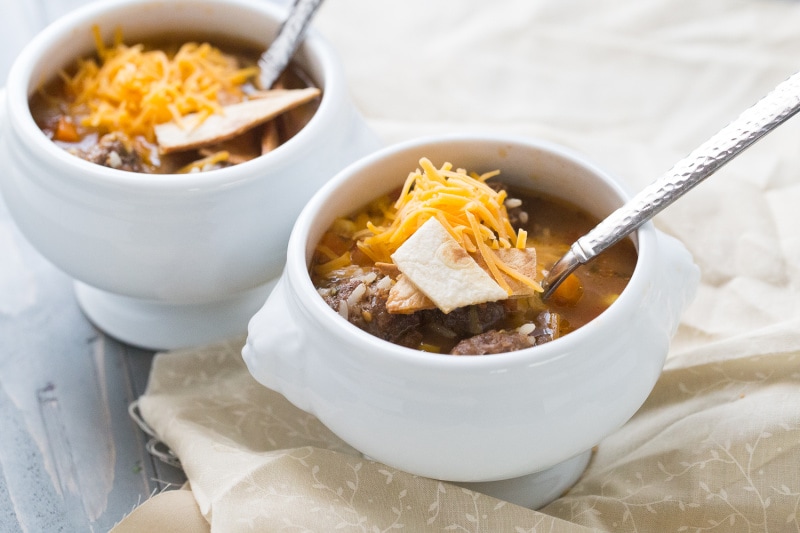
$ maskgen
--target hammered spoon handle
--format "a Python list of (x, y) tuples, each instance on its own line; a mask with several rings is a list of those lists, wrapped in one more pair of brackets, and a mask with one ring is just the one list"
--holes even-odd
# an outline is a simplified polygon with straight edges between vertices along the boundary
[(288, 16), (279, 29), (277, 37), (259, 59), (258, 64), (260, 68), (260, 81), (264, 90), (269, 90), (286, 67), (303, 38), (311, 20), (323, 0), (295, 0)]
[(545, 276), (543, 298), (547, 299), (563, 280), (581, 265), (586, 263), (635, 230), (775, 128), (800, 111), (800, 73), (796, 73), (775, 87), (772, 91), (676, 164), (668, 171), (603, 220), (591, 230), (572, 244), (568, 252), (557, 261)]

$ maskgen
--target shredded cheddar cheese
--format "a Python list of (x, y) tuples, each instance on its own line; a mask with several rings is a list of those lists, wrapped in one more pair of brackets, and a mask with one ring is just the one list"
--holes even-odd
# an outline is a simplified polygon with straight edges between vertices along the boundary
[(516, 233), (510, 223), (505, 203), (508, 194), (504, 191), (496, 191), (485, 183), (488, 179), (497, 175), (499, 171), (476, 175), (468, 175), (464, 169), (453, 170), (452, 165), (447, 163), (437, 170), (429, 159), (424, 158), (419, 161), (421, 169), (410, 173), (395, 204), (389, 205), (384, 201), (372, 206), (373, 211), (379, 211), (380, 215), (369, 219), (358, 225), (362, 229), (356, 232), (358, 250), (377, 263), (392, 263), (391, 255), (419, 228), (430, 218), (435, 217), (447, 231), (467, 252), (480, 255), (494, 280), (510, 295), (511, 291), (504, 274), (541, 292), (539, 284), (503, 262), (493, 250), (504, 248), (524, 248), (527, 235), (523, 229)]
[(107, 47), (102, 40), (99, 29), (96, 25), (93, 29), (99, 62), (93, 59), (79, 60), (77, 72), (73, 76), (63, 75), (68, 88), (74, 98), (71, 111), (81, 117), (82, 125), (108, 131), (122, 132), (131, 137), (141, 136), (152, 142), (154, 138), (153, 126), (174, 120), (179, 123), (181, 117), (190, 113), (199, 113), (204, 117), (220, 111), (219, 96), (223, 94), (235, 100), (241, 100), (243, 94), (240, 86), (258, 73), (257, 67), (239, 68), (236, 59), (207, 43), (185, 43), (172, 57), (162, 50), (146, 50), (142, 44), (127, 46), (123, 44), (121, 33), (117, 31), (113, 46)]
[(351, 265), (352, 261), (350, 252), (346, 252), (341, 255), (322, 265), (318, 265), (317, 270), (317, 274), (324, 275), (338, 269), (344, 268)]

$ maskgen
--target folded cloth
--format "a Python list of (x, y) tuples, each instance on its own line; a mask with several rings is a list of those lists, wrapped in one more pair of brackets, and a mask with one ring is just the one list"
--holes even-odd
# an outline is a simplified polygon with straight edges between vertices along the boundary
[[(794, 118), (657, 217), (656, 226), (686, 243), (702, 271), (699, 295), (683, 317), (659, 382), (643, 407), (624, 427), (600, 442), (585, 474), (565, 495), (536, 512), (442, 482), (413, 476), (365, 459), (312, 418), (251, 379), (239, 356), (242, 338), (226, 344), (157, 355), (140, 409), (145, 419), (179, 457), (189, 479), (196, 506), (185, 505), (185, 496), (160, 495), (148, 501), (117, 527), (155, 514), (164, 531), (200, 518), (215, 531), (367, 531), (391, 529), (489, 531), (737, 532), (800, 531), (800, 241), (796, 228), (800, 226), (800, 119)], [(339, 0), (323, 5), (314, 24), (339, 50), (357, 106), (388, 143), (426, 134), (473, 130), (541, 137), (578, 149), (618, 176), (633, 191), (643, 187), (800, 67), (800, 3), (783, 0), (611, 0), (607, 1), (477, 0), (374, 2)], [(167, 498), (183, 499), (181, 507), (152, 503)]]
[(210, 531), (210, 525), (199, 511), (193, 494), (187, 485), (184, 490), (172, 490), (163, 492), (150, 498), (145, 504), (136, 508), (120, 523), (113, 528), (113, 533), (136, 533), (149, 532), (170, 533), (202, 533)]
[(366, 459), (339, 439), (312, 416), (296, 408), (278, 394), (263, 387), (251, 377), (240, 356), (243, 339), (219, 345), (156, 355), (147, 390), (137, 406), (147, 423), (180, 459), (197, 505), (162, 503), (161, 498), (176, 498), (165, 493), (151, 499), (118, 525), (115, 533), (137, 530), (133, 524), (157, 523), (174, 528), (205, 518), (213, 531), (379, 531), (404, 528), (408, 531), (475, 529), (498, 531), (513, 530), (592, 531), (573, 524), (450, 484), (412, 475)]
[(261, 386), (249, 374), (240, 356), (241, 339), (220, 345), (156, 355), (146, 394), (138, 402), (143, 418), (180, 459), (192, 491), (165, 492), (147, 501), (115, 528), (114, 533), (149, 530), (148, 523), (164, 531), (202, 531), (204, 527), (219, 532), (298, 530), (305, 531), (382, 531), (387, 530), (544, 531), (579, 533), (594, 531), (783, 531), (800, 526), (796, 512), (800, 499), (800, 352), (772, 353), (666, 370), (645, 405), (624, 427), (600, 443), (585, 474), (569, 492), (537, 512), (453, 485), (409, 474), (363, 458), (311, 416), (288, 403), (282, 396)]

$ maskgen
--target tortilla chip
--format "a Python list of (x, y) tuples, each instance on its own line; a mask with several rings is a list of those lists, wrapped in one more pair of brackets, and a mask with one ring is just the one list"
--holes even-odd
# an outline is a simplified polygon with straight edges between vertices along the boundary
[[(533, 280), (537, 278), (537, 259), (536, 250), (532, 248), (516, 249), (518, 248), (500, 248), (494, 251), (498, 258), (504, 263), (521, 274)], [(508, 298), (515, 298), (532, 296), (541, 292), (541, 290), (537, 290), (529, 285), (509, 276), (504, 273), (500, 273), (508, 284), (513, 293)], [(488, 268), (479, 253), (475, 258), (480, 267), (488, 271)]]
[(182, 117), (181, 123), (171, 122), (155, 126), (155, 131), (160, 152), (164, 154), (197, 148), (207, 145), (221, 142), (236, 136), (316, 97), (321, 93), (317, 87), (293, 90), (279, 90), (269, 91), (257, 98), (223, 107), (223, 113), (210, 115), (203, 120), (201, 114), (193, 113)]
[(260, 151), (259, 140), (254, 134), (256, 132), (248, 132), (233, 138), (213, 145), (209, 145), (199, 149), (200, 155), (207, 157), (219, 151), (225, 151), (229, 153), (228, 161), (233, 164), (240, 164), (251, 160), (261, 155)]
[[(400, 274), (398, 278), (396, 265), (384, 263), (381, 272), (397, 278), (397, 282), (390, 290), (386, 306), (389, 313), (407, 314), (422, 310), (436, 308), (435, 304), (418, 288), (404, 276)], [(494, 251), (501, 260), (522, 274), (535, 280), (536, 276), (536, 252), (534, 248), (521, 249), (509, 248)], [(511, 299), (532, 296), (540, 292), (527, 284), (521, 282), (503, 273), (502, 275), (513, 291), (507, 298)], [(488, 268), (480, 255), (476, 255), (475, 259), (479, 266), (488, 272)]]
[(262, 134), (261, 143), (261, 155), (265, 154), (275, 149), (280, 144), (279, 131), (276, 120), (271, 120), (265, 124), (264, 130)]
[(386, 276), (389, 276), (395, 280), (401, 275), (399, 270), (394, 263), (377, 262), (373, 265), (380, 273)]
[(445, 313), (463, 306), (505, 299), (509, 296), (504, 289), (498, 285), (458, 243), (435, 218), (431, 218), (411, 235), (391, 256), (401, 272)]
[(418, 288), (404, 275), (400, 274), (390, 290), (386, 303), (386, 308), (389, 313), (404, 314), (410, 314), (417, 311), (436, 308), (436, 305)]

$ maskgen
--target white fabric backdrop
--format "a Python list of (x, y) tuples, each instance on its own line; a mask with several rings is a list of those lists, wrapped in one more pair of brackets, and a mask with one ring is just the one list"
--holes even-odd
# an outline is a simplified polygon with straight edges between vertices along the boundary
[[(433, 133), (476, 129), (545, 137), (584, 152), (617, 175), (635, 191), (643, 187), (800, 67), (800, 4), (784, 0), (613, 0), (604, 2), (504, 0), (496, 2), (445, 0), (434, 3), (418, 0), (372, 2), (337, 0), (324, 4), (316, 24), (341, 52), (356, 103), (387, 142)], [(704, 283), (673, 348), (676, 355), (701, 343), (705, 351), (728, 338), (742, 350), (740, 338), (796, 332), (800, 317), (797, 290), (800, 251), (797, 247), (795, 212), (800, 193), (798, 186), (800, 120), (793, 120), (769, 136), (659, 216), (656, 224), (685, 242), (702, 268)]]

